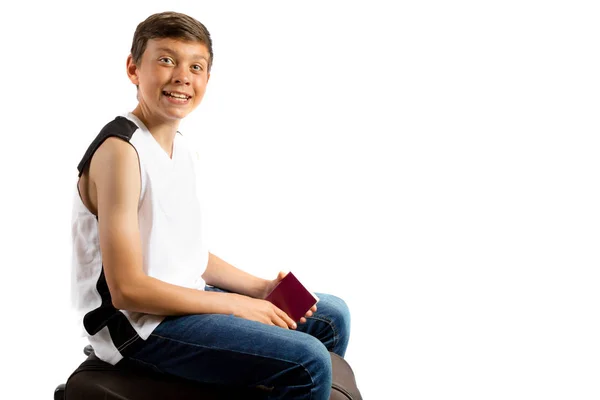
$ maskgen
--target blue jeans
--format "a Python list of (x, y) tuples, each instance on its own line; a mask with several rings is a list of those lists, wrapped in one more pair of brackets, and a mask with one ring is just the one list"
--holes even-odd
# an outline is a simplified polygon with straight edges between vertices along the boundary
[[(266, 388), (265, 397), (271, 399), (329, 399), (331, 387), (331, 363), (329, 350), (343, 357), (348, 344), (350, 331), (350, 313), (344, 301), (332, 295), (316, 293), (320, 300), (317, 305), (318, 311), (303, 324), (298, 324), (297, 330), (289, 330), (225, 314), (202, 314), (168, 317), (157, 327), (140, 349), (129, 356), (129, 360), (161, 372), (204, 383), (222, 385)], [(207, 286), (206, 290), (221, 291)]]

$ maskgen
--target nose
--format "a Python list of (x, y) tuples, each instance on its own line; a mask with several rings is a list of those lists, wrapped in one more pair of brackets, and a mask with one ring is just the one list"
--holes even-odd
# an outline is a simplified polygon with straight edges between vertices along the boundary
[(172, 79), (173, 83), (181, 85), (184, 85), (189, 86), (190, 84), (189, 71), (185, 68), (178, 66), (178, 67), (174, 69)]

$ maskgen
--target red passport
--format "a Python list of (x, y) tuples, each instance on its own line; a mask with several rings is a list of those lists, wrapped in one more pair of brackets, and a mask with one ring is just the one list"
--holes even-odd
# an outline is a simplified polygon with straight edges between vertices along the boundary
[(319, 301), (318, 297), (306, 289), (290, 271), (264, 299), (269, 301), (288, 314), (288, 316), (296, 322), (305, 315), (308, 310)]

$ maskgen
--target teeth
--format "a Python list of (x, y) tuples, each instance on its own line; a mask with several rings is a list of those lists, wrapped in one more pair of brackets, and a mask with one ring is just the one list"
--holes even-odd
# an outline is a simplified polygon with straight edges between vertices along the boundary
[(187, 99), (188, 97), (187, 95), (181, 94), (176, 93), (166, 92), (169, 96), (178, 98), (183, 99)]

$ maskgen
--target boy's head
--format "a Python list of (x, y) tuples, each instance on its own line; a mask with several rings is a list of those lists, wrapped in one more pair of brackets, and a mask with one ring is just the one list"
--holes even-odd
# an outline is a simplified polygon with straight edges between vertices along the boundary
[(209, 51), (208, 70), (210, 72), (213, 60), (213, 55), (212, 42), (210, 34), (204, 25), (195, 19), (185, 14), (174, 12), (162, 12), (150, 16), (138, 25), (134, 34), (131, 51), (134, 64), (139, 64), (148, 42), (148, 40), (166, 38), (179, 39), (203, 43)]

